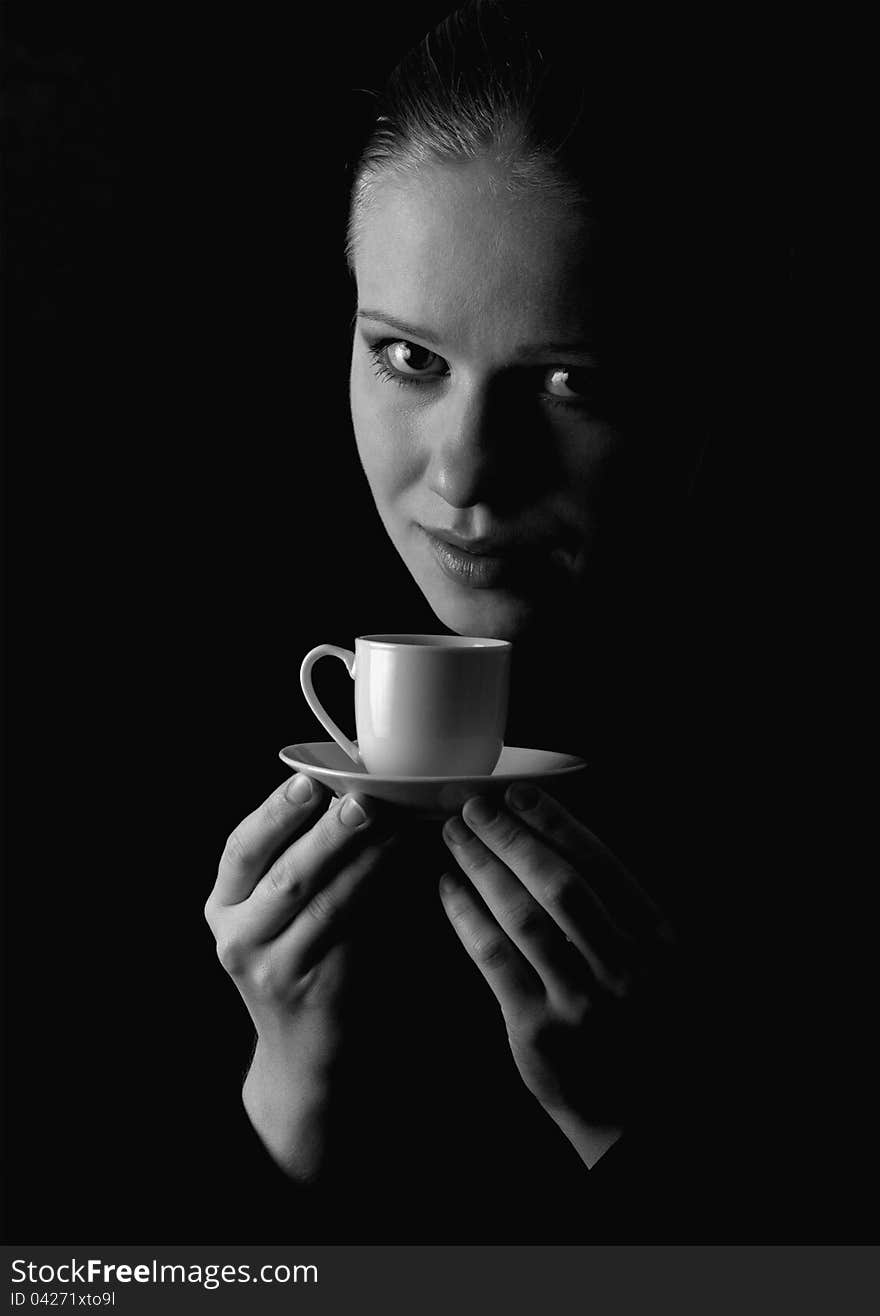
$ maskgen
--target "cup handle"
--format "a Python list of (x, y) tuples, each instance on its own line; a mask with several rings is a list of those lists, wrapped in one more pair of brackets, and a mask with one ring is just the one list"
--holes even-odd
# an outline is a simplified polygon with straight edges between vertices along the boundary
[(312, 649), (305, 657), (301, 665), (300, 678), (302, 689), (311, 710), (337, 743), (357, 764), (363, 765), (357, 746), (347, 738), (322, 706), (314, 691), (311, 670), (315, 662), (320, 658), (326, 656), (334, 656), (344, 662), (351, 678), (355, 676), (354, 665), (356, 656), (354, 652), (330, 644), (322, 644)]

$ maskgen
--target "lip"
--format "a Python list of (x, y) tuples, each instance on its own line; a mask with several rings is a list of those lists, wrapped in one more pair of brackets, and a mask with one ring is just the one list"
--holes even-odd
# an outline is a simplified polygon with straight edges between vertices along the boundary
[(501, 541), (486, 539), (466, 540), (449, 532), (420, 527), (425, 535), (437, 562), (446, 575), (458, 584), (478, 589), (498, 588), (521, 576), (523, 568), (534, 555), (526, 550), (503, 545)]
[(491, 536), (468, 538), (451, 531), (428, 526), (421, 528), (431, 537), (439, 540), (460, 551), (474, 555), (502, 557), (517, 551), (523, 552), (523, 544), (508, 537)]

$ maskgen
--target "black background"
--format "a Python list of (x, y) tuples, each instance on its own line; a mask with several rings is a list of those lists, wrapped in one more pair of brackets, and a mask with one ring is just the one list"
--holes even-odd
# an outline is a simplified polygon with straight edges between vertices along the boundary
[[(16, 1241), (247, 1241), (247, 1206), (223, 1191), (223, 1130), (239, 1117), (239, 1088), (251, 1045), (250, 1021), (220, 967), (202, 911), (227, 832), (285, 776), (277, 749), (313, 732), (296, 680), (301, 654), (322, 639), (346, 645), (360, 629), (434, 629), (375, 520), (351, 439), (347, 405), (348, 325), (354, 299), (342, 259), (346, 171), (370, 103), (363, 92), (447, 7), (421, 4), (393, 11), (300, 14), (288, 30), (269, 7), (111, 27), (69, 7), (15, 7), (6, 14), (9, 686), (8, 1049), (9, 1236)], [(704, 519), (717, 539), (737, 527), (726, 555), (731, 660), (728, 717), (745, 710), (756, 743), (726, 770), (745, 787), (751, 896), (763, 919), (783, 912), (792, 944), (781, 951), (782, 1014), (795, 996), (804, 889), (813, 918), (820, 886), (785, 862), (785, 840), (759, 834), (769, 787), (784, 839), (794, 753), (783, 751), (796, 683), (781, 639), (796, 599), (776, 483), (794, 445), (811, 441), (802, 416), (782, 404), (799, 314), (786, 209), (787, 165), (779, 163), (770, 92), (753, 76), (742, 112), (751, 157), (745, 176), (764, 220), (752, 275), (766, 294), (752, 340), (759, 366), (748, 445), (729, 444), (706, 463)], [(810, 1016), (824, 1077), (803, 1080), (831, 1093), (828, 1070), (847, 1043), (819, 1009)], [(345, 677), (327, 674), (328, 703), (346, 698)], [(807, 1026), (791, 1017), (789, 1038)]]

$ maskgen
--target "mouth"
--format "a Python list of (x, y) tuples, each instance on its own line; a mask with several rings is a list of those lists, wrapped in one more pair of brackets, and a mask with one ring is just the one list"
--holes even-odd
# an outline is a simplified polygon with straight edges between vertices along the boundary
[(523, 582), (526, 576), (534, 573), (548, 553), (498, 538), (466, 539), (453, 533), (420, 526), (438, 564), (445, 574), (456, 583), (477, 589), (492, 589)]

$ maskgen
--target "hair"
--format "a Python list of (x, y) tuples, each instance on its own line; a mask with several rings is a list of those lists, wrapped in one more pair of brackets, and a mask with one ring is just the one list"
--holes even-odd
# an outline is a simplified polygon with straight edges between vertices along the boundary
[(377, 115), (353, 171), (345, 258), (353, 269), (359, 222), (368, 207), (373, 184), (384, 174), (406, 175), (426, 165), (463, 164), (489, 155), (498, 166), (503, 185), (512, 193), (534, 190), (564, 205), (588, 210), (601, 181), (602, 126), (612, 107), (603, 103), (587, 51), (571, 48), (571, 28), (541, 6), (522, 0), (469, 0), (424, 37), (395, 67), (380, 95)]

